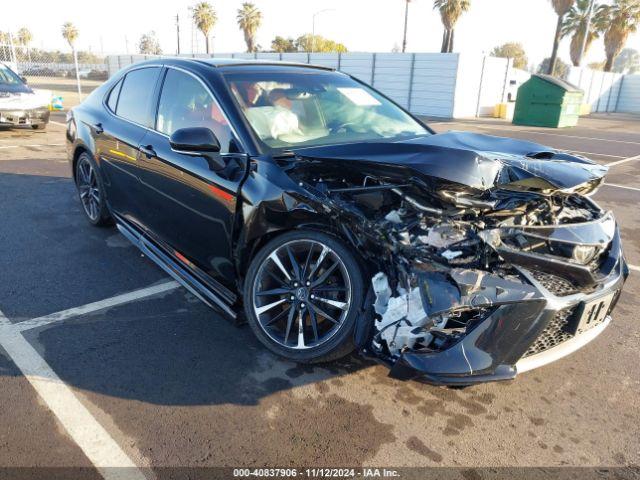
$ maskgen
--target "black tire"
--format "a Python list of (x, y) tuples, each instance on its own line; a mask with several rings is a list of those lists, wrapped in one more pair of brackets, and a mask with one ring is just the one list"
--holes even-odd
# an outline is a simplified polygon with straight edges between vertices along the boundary
[[(354, 254), (337, 238), (317, 231), (302, 230), (284, 233), (268, 242), (251, 261), (244, 284), (244, 306), (246, 319), (257, 338), (270, 350), (280, 356), (301, 363), (316, 363), (332, 361), (347, 355), (354, 349), (353, 336), (354, 327), (364, 299), (364, 290), (362, 272)], [(272, 255), (278, 256), (285, 249), (288, 256), (282, 256), (281, 266), (288, 265), (292, 272), (290, 281), (280, 275), (278, 279), (266, 271), (270, 264), (278, 265), (274, 262)], [(289, 316), (296, 307), (294, 329), (303, 328), (301, 348), (300, 333), (293, 334), (298, 337), (296, 346), (288, 346), (289, 329), (283, 324), (290, 324)], [(272, 296), (273, 289), (261, 290), (266, 283), (279, 281), (288, 282), (289, 293)], [(278, 297), (284, 299), (282, 305), (276, 305), (275, 312), (267, 314), (272, 318), (263, 319), (267, 311), (258, 314), (259, 309), (279, 301)], [(298, 276), (290, 258), (298, 256), (298, 260), (307, 256), (304, 252), (304, 245), (309, 245), (309, 252), (306, 262), (299, 262)], [(307, 285), (305, 297), (298, 298), (299, 288), (293, 288), (295, 279), (302, 280), (301, 286)], [(272, 326), (266, 324), (280, 315), (285, 315)], [(320, 282), (328, 271), (330, 277), (314, 287), (316, 282)], [(329, 252), (324, 256), (326, 246)]]
[[(101, 227), (112, 225), (112, 219), (106, 202), (104, 184), (101, 176), (100, 171), (91, 155), (85, 152), (79, 155), (75, 168), (75, 182), (81, 204), (87, 220), (94, 226)], [(87, 196), (91, 196), (91, 200), (87, 200)], [(90, 174), (90, 178), (86, 177)]]
[(46, 129), (47, 125), (46, 123), (41, 123), (43, 124), (32, 125), (32, 129), (36, 130), (40, 130), (41, 131)]

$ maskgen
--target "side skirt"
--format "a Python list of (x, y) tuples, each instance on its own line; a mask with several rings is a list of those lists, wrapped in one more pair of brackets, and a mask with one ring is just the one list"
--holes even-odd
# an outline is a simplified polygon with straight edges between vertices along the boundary
[(210, 307), (220, 311), (233, 320), (237, 320), (237, 313), (217, 293), (198, 279), (184, 267), (142, 234), (117, 217), (116, 225), (121, 234), (130, 241), (137, 247), (150, 259), (154, 262), (174, 279), (198, 298)]

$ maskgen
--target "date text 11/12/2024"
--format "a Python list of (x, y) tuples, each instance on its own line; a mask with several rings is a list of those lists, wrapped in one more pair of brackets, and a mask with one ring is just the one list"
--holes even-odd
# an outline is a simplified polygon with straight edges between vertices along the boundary
[(384, 468), (362, 468), (358, 469), (352, 468), (306, 468), (302, 469), (290, 468), (260, 468), (256, 469), (233, 469), (233, 478), (253, 477), (262, 478), (297, 478), (295, 477), (307, 478), (399, 478), (400, 474), (397, 470)]

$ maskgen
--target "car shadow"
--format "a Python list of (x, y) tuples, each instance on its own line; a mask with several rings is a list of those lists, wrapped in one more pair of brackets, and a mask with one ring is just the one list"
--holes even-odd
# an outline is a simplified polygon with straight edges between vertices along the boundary
[(325, 364), (304, 365), (284, 360), (272, 354), (256, 339), (248, 325), (237, 326), (202, 304), (182, 288), (161, 296), (149, 298), (25, 333), (64, 382), (81, 389), (117, 397), (164, 405), (203, 405), (220, 404), (257, 405), (262, 398), (287, 389), (351, 374), (374, 364), (356, 355)]
[[(26, 333), (27, 338), (62, 381), (90, 403), (107, 425), (113, 425), (156, 465), (172, 461), (179, 465), (288, 465), (292, 458), (306, 465), (321, 457), (324, 465), (358, 465), (375, 456), (382, 446), (396, 439), (392, 422), (376, 416), (373, 405), (377, 389), (397, 391), (400, 401), (414, 402), (417, 396), (410, 391), (406, 400), (401, 393), (407, 388), (384, 378), (383, 370), (376, 368), (361, 376), (372, 364), (355, 355), (327, 364), (306, 366), (282, 360), (269, 353), (257, 340), (247, 326), (238, 327), (217, 315), (181, 289), (167, 295), (151, 298)], [(363, 389), (362, 381), (372, 387)]]
[[(199, 405), (229, 403), (244, 405), (255, 404), (262, 398), (279, 391), (352, 373), (373, 364), (357, 356), (322, 365), (304, 366), (285, 361), (268, 352), (257, 340), (247, 325), (238, 327), (222, 317), (183, 289), (179, 288), (161, 295), (81, 316), (24, 333), (59, 377), (73, 387), (100, 394), (166, 405)], [(3, 227), (0, 232), (5, 247), (0, 253), (0, 266), (6, 275), (0, 285), (0, 309), (13, 323), (90, 303), (168, 280), (164, 273), (112, 228), (102, 229), (91, 227), (85, 220), (71, 180), (53, 172), (49, 175), (0, 173), (0, 200), (3, 211)]]

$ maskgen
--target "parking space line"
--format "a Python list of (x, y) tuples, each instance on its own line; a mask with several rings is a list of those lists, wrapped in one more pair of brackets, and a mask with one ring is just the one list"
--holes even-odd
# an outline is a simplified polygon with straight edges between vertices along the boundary
[(620, 155), (605, 154), (593, 152), (588, 152), (573, 150), (565, 150), (570, 153), (572, 153), (570, 152), (582, 154), (599, 156), (606, 157), (624, 159), (627, 157)]
[(626, 158), (625, 158), (622, 160), (616, 161), (609, 164), (607, 165), (610, 166), (614, 166), (628, 162), (636, 160), (640, 160), (640, 155), (635, 156)]
[(604, 183), (605, 186), (607, 186), (624, 189), (635, 191), (639, 191), (640, 193), (640, 188), (632, 187), (623, 185), (608, 183)]
[(81, 402), (72, 391), (58, 376), (34, 348), (5, 316), (0, 311), (0, 345), (6, 352), (70, 436), (106, 480), (122, 480), (126, 479), (145, 480), (144, 474)]
[(169, 281), (163, 283), (116, 296), (99, 301), (47, 315), (33, 319), (20, 322), (14, 324), (17, 330), (22, 332), (28, 330), (44, 326), (69, 319), (76, 316), (83, 315), (116, 306), (128, 303), (161, 293), (169, 291), (179, 287), (178, 283), (174, 281)]
[(555, 136), (566, 138), (571, 138), (589, 140), (594, 140), (604, 142), (616, 143), (634, 145), (640, 145), (640, 142), (610, 139), (595, 137), (590, 137), (575, 135), (569, 135), (561, 133), (545, 132), (536, 131), (530, 130), (525, 130), (502, 127), (501, 128), (483, 125), (476, 126), (479, 128), (491, 130), (506, 131), (518, 133), (527, 133), (536, 135), (540, 135)]
[[(530, 133), (544, 135), (552, 135), (564, 137), (576, 138), (612, 142), (636, 144), (640, 146), (640, 142), (632, 142), (616, 140), (569, 135), (547, 132), (539, 132), (527, 130), (522, 130), (505, 128), (501, 128), (484, 125), (477, 125), (454, 122), (426, 122), (430, 125), (456, 125), (474, 126), (481, 129), (493, 130), (507, 132), (517, 132)], [(630, 161), (640, 159), (640, 155), (627, 158), (625, 156), (621, 155), (606, 154), (593, 152), (570, 150), (560, 148), (559, 150), (564, 150), (575, 153), (587, 155), (591, 155), (604, 157), (622, 159), (620, 160), (609, 163), (608, 166), (613, 166)]]
[[(627, 158), (625, 156), (617, 155), (605, 154), (592, 152), (588, 152), (573, 150), (566, 150), (571, 153), (571, 152), (575, 153), (591, 155), (607, 157), (625, 159)], [(610, 165), (612, 164), (608, 164), (606, 165)]]
[(59, 122), (51, 120), (49, 120), (49, 124), (50, 123), (61, 126), (66, 128), (67, 125), (64, 123)]
[(628, 265), (629, 269), (633, 271), (640, 272), (640, 267), (633, 265)]
[(53, 143), (51, 144), (36, 144), (14, 145), (0, 145), (0, 149), (12, 149), (17, 148), (36, 147), (44, 147), (59, 146), (63, 146), (66, 144), (62, 143)]

